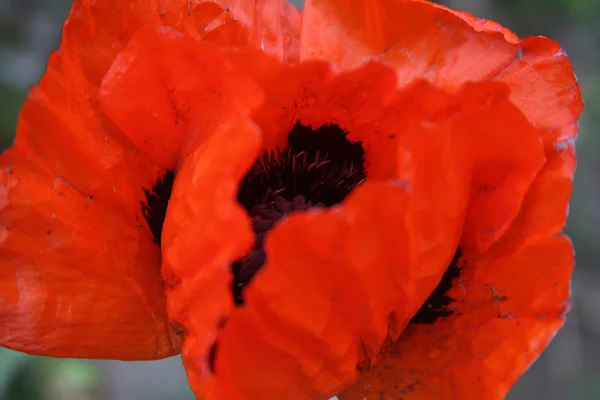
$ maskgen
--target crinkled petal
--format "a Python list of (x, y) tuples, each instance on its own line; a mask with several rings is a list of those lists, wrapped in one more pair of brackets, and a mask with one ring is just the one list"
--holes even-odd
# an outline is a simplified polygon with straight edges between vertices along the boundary
[(502, 399), (514, 383), (540, 354), (562, 325), (570, 300), (569, 284), (574, 262), (572, 245), (565, 236), (557, 236), (565, 223), (575, 163), (574, 151), (569, 148), (554, 153), (538, 176), (523, 202), (522, 210), (504, 237), (483, 255), (466, 249), (459, 264), (462, 269), (452, 288), (447, 295), (455, 300), (447, 307), (451, 315), (430, 325), (411, 324), (372, 370), (362, 376), (359, 381), (340, 396), (341, 400), (364, 399), (379, 399), (382, 394), (410, 399), (434, 398), (439, 399), (478, 399), (484, 393), (491, 399)]
[(143, 153), (156, 164), (166, 169), (175, 169), (190, 149), (209, 132), (217, 127), (224, 117), (234, 112), (242, 112), (242, 108), (261, 103), (263, 98), (258, 88), (248, 81), (244, 72), (231, 70), (227, 67), (217, 48), (164, 27), (156, 28), (148, 26), (138, 30), (126, 48), (119, 55), (105, 76), (99, 95), (103, 110), (117, 128)]
[(410, 399), (479, 399), (483, 392), (489, 399), (503, 399), (514, 383), (540, 354), (562, 325), (564, 312), (568, 309), (569, 283), (573, 265), (573, 248), (564, 236), (542, 240), (499, 258), (494, 253), (489, 256), (466, 257), (459, 282), (449, 294), (457, 301), (453, 307), (454, 315), (431, 325), (410, 325), (403, 333), (398, 342), (393, 344), (381, 361), (352, 387), (339, 397), (344, 400), (357, 399), (379, 399), (382, 394)]
[(106, 0), (102, 1), (86, 0), (76, 0), (65, 24), (60, 52), (54, 57), (68, 59), (73, 68), (83, 76), (76, 78), (85, 80), (93, 87), (98, 88), (106, 72), (119, 52), (123, 50), (135, 32), (144, 25), (160, 26), (165, 25), (192, 36), (224, 47), (249, 45), (281, 59), (292, 57), (297, 50), (297, 35), (299, 28), (299, 16), (297, 10), (285, 0), (138, 0), (130, 1)]
[(171, 342), (159, 272), (160, 258), (149, 227), (145, 224), (142, 204), (147, 202), (143, 189), (151, 190), (162, 171), (120, 135), (99, 120), (97, 109), (90, 104), (83, 85), (79, 87), (76, 74), (71, 80), (59, 55), (55, 55), (40, 86), (32, 89), (21, 112), (14, 148), (3, 156), (4, 169), (2, 223), (6, 233), (2, 241), (3, 282), (7, 295), (0, 310), (4, 330), (1, 342), (5, 346), (32, 353), (68, 357), (139, 359), (160, 358), (179, 352), (178, 340)]
[(505, 27), (494, 21), (488, 20), (481, 18), (475, 16), (467, 12), (463, 11), (449, 9), (447, 10), (458, 16), (463, 20), (473, 27), (476, 31), (481, 32), (486, 32), (491, 33), (498, 32), (502, 32), (504, 36), (505, 40), (511, 43), (520, 43), (520, 38), (516, 34), (509, 29)]
[(577, 121), (583, 109), (583, 102), (579, 85), (566, 52), (553, 40), (543, 37), (528, 37), (521, 41), (514, 33), (493, 21), (477, 18), (468, 13), (454, 10), (449, 10), (471, 25), (476, 31), (488, 34), (495, 34), (499, 31), (503, 33), (506, 40), (518, 46), (518, 53), (516, 58), (493, 79), (508, 83), (511, 89), (511, 99), (528, 117), (531, 121), (545, 129), (543, 136), (547, 144), (562, 142), (573, 141), (577, 132)]
[[(160, 270), (160, 253), (147, 222), (148, 198), (160, 178), (178, 165), (177, 157), (184, 156), (187, 149), (198, 147), (209, 127), (190, 124), (196, 119), (185, 114), (188, 108), (199, 109), (193, 101), (170, 97), (175, 93), (182, 98), (191, 90), (202, 91), (202, 71), (194, 78), (186, 68), (194, 59), (182, 59), (180, 65), (170, 64), (167, 70), (158, 68), (151, 56), (165, 60), (169, 58), (158, 42), (152, 42), (149, 32), (165, 24), (205, 32), (205, 37), (194, 36), (195, 44), (199, 40), (230, 46), (259, 48), (282, 59), (292, 59), (297, 52), (298, 13), (286, 2), (208, 1), (180, 3), (177, 13), (172, 12), (176, 2), (141, 0), (125, 2), (77, 0), (64, 27), (60, 49), (50, 57), (48, 68), (38, 87), (32, 89), (21, 113), (14, 148), (3, 156), (2, 209), (2, 277), (3, 297), (0, 303), (0, 317), (3, 327), (0, 344), (31, 353), (68, 357), (135, 359), (161, 358), (179, 352), (180, 339), (172, 336), (166, 313)], [(204, 111), (214, 126), (226, 111), (211, 104)], [(186, 79), (172, 84), (159, 81), (167, 77), (174, 79), (174, 71), (188, 71)], [(167, 26), (162, 33), (174, 35)], [(177, 46), (171, 53), (185, 50)], [(223, 14), (232, 16), (224, 23)], [(253, 31), (250, 40), (245, 32)], [(227, 98), (240, 98), (227, 93)], [(250, 96), (260, 101), (254, 92)]]
[(448, 88), (456, 88), (466, 81), (493, 80), (505, 82), (510, 86), (511, 99), (526, 115), (534, 125), (544, 128), (541, 134), (547, 145), (574, 139), (577, 129), (575, 125), (583, 109), (580, 89), (566, 53), (556, 42), (544, 37), (529, 37), (521, 41), (510, 31), (494, 22), (476, 18), (467, 13), (454, 11), (428, 1), (420, 0), (358, 0), (350, 1), (328, 0), (308, 0), (303, 11), (301, 51), (301, 60), (323, 59), (331, 62), (340, 69), (353, 69), (373, 59), (381, 60), (394, 66), (399, 79), (397, 84), (404, 85), (421, 77)]
[(493, 78), (497, 81), (505, 82), (509, 85), (511, 92), (511, 99), (535, 125), (544, 128), (541, 136), (546, 146), (551, 147), (560, 142), (570, 142), (574, 141), (577, 131), (579, 117), (583, 109), (583, 102), (580, 88), (566, 52), (555, 42), (550, 39), (542, 37), (528, 37), (519, 44), (519, 57), (506, 67), (501, 73)]
[(518, 47), (506, 42), (501, 32), (482, 34), (476, 31), (458, 16), (443, 7), (427, 1), (417, 0), (356, 0), (350, 1), (328, 0), (308, 0), (304, 6), (302, 24), (301, 59), (325, 59), (342, 69), (353, 69), (374, 58), (391, 64), (396, 68), (400, 85), (405, 85), (416, 79), (425, 78), (443, 86), (456, 87), (466, 81), (487, 79), (497, 74), (518, 55)]
[(468, 213), (461, 242), (462, 246), (476, 246), (479, 252), (484, 252), (505, 233), (519, 212), (525, 195), (545, 162), (544, 150), (539, 138), (541, 130), (535, 128), (511, 102), (508, 90), (501, 90), (502, 86), (489, 85), (500, 90), (493, 91), (475, 90), (464, 90), (472, 95), (464, 102), (468, 111), (456, 122), (457, 128), (452, 130), (463, 137), (465, 145), (470, 148), (469, 153), (474, 157), (472, 173), (471, 195)]
[[(142, 65), (143, 57), (133, 61), (131, 51), (122, 51), (128, 46), (138, 30), (145, 27), (169, 26), (179, 30), (187, 25), (186, 35), (193, 31), (204, 31), (224, 14), (231, 15), (235, 25), (246, 31), (251, 30), (257, 33), (249, 44), (247, 34), (242, 35), (244, 39), (211, 40), (195, 35), (195, 39), (208, 41), (224, 46), (249, 46), (261, 48), (262, 40), (280, 44), (262, 50), (281, 57), (292, 52), (291, 48), (298, 45), (293, 33), (298, 31), (298, 14), (285, 0), (266, 0), (262, 2), (234, 1), (187, 1), (139, 0), (126, 2), (77, 0), (65, 24), (60, 49), (50, 57), (48, 68), (38, 87), (32, 90), (31, 97), (43, 97), (50, 109), (66, 120), (73, 116), (81, 120), (71, 122), (80, 124), (75, 137), (71, 138), (72, 131), (62, 130), (43, 135), (25, 133), (20, 128), (15, 140), (15, 145), (24, 147), (35, 156), (42, 159), (59, 174), (70, 175), (70, 182), (79, 187), (94, 184), (97, 179), (90, 183), (87, 175), (84, 180), (77, 168), (66, 164), (80, 165), (85, 160), (101, 159), (104, 164), (109, 164), (120, 158), (139, 159), (137, 147), (141, 147), (144, 158), (150, 158), (164, 168), (175, 146), (180, 143), (184, 124), (179, 119), (185, 117), (185, 104), (178, 102), (168, 81), (165, 86), (134, 87), (125, 80), (114, 76), (106, 78), (106, 74), (112, 66), (113, 72), (123, 74), (129, 67), (141, 75), (161, 73), (153, 67), (153, 63)], [(148, 93), (149, 104), (143, 110), (127, 98), (116, 101), (107, 110), (112, 118), (107, 118), (103, 110), (99, 110), (99, 90), (102, 85), (111, 92)], [(139, 127), (142, 132), (135, 136), (131, 132), (121, 135), (122, 116), (132, 114), (145, 115), (147, 122)], [(157, 136), (157, 128), (165, 129), (180, 140), (172, 140), (165, 150), (155, 151), (161, 142), (146, 143), (146, 149), (142, 146), (144, 138), (170, 136), (166, 131)], [(70, 146), (58, 147), (53, 143), (73, 140), (73, 147), (79, 147), (84, 151), (77, 155)], [(87, 152), (99, 147), (106, 149), (99, 155)], [(149, 115), (148, 109), (153, 109), (153, 115)], [(283, 35), (292, 37), (284, 40)], [(220, 31), (228, 31), (227, 26)], [(116, 87), (117, 83), (125, 87)]]
[(448, 218), (431, 221), (432, 230), (421, 234), (414, 222), (418, 215), (410, 216), (411, 199), (403, 185), (367, 182), (350, 196), (342, 208), (329, 211), (314, 211), (289, 217), (274, 229), (266, 241), (267, 263), (246, 291), (246, 306), (232, 313), (219, 337), (215, 365), (215, 373), (225, 398), (235, 399), (250, 398), (275, 399), (287, 396), (299, 399), (326, 398), (355, 380), (359, 372), (378, 360), (385, 344), (394, 340), (423, 302), (452, 258), (458, 235), (450, 236), (445, 246), (425, 250), (421, 246), (433, 233), (448, 230), (453, 219)]
[(220, 124), (201, 145), (191, 151), (178, 172), (163, 233), (163, 273), (167, 287), (168, 309), (170, 317), (180, 325), (185, 339), (182, 354), (192, 388), (199, 397), (209, 399), (218, 398), (208, 359), (219, 329), (228, 316), (233, 306), (230, 262), (239, 258), (252, 247), (253, 237), (251, 224), (242, 206), (233, 200), (237, 197), (238, 184), (256, 157), (260, 138), (255, 126), (247, 119), (231, 116)]
[[(182, 354), (190, 376), (199, 379), (195, 390), (208, 396), (215, 391), (212, 377), (205, 360), (219, 327), (232, 309), (230, 261), (241, 257), (252, 244), (253, 234), (249, 220), (241, 205), (235, 203), (239, 182), (257, 157), (261, 139), (260, 132), (249, 117), (250, 111), (262, 102), (263, 92), (249, 77), (226, 60), (218, 48), (165, 28), (154, 28), (149, 26), (138, 31), (107, 74), (100, 92), (102, 105), (123, 133), (137, 143), (142, 151), (152, 158), (160, 150), (162, 159), (154, 158), (155, 162), (174, 171), (174, 184), (161, 236), (162, 250), (162, 268), (169, 318), (177, 334), (186, 338)], [(183, 125), (180, 136), (160, 133), (160, 126)], [(160, 114), (168, 98), (176, 98), (178, 107), (173, 113)], [(145, 86), (156, 90), (146, 92), (140, 90)], [(128, 64), (139, 68), (127, 68)]]
[[(3, 154), (0, 187), (0, 326), (0, 345), (20, 351), (58, 357), (111, 358), (125, 360), (162, 358), (179, 353), (180, 341), (170, 333), (159, 270), (160, 254), (147, 228), (142, 225), (141, 208), (136, 216), (112, 207), (88, 192), (75, 186), (64, 176), (58, 176), (48, 167), (15, 149)], [(130, 201), (140, 204), (143, 193), (138, 183), (139, 193)]]
[(158, 11), (162, 22), (197, 39), (213, 43), (222, 47), (242, 47), (251, 46), (282, 61), (290, 61), (297, 60), (299, 51), (300, 14), (296, 7), (286, 0), (155, 0), (158, 4)]

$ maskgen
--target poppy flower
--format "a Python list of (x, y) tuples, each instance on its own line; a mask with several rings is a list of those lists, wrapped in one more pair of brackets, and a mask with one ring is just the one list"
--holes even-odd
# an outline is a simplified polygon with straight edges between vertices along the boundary
[(497, 24), (421, 0), (308, 0), (301, 14), (284, 0), (134, 0), (76, 0), (64, 27), (61, 48), (50, 57), (46, 74), (31, 90), (21, 112), (14, 146), (1, 156), (0, 345), (21, 351), (49, 356), (142, 360), (157, 359), (181, 353), (192, 390), (202, 399), (325, 399), (337, 393), (341, 399), (502, 398), (558, 331), (568, 310), (570, 278), (574, 262), (572, 246), (563, 231), (575, 165), (574, 141), (583, 100), (566, 53), (554, 41), (541, 37), (520, 38)]

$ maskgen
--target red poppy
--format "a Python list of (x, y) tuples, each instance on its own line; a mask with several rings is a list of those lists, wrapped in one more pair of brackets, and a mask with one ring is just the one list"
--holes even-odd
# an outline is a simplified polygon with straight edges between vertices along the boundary
[(497, 24), (421, 0), (307, 1), (301, 16), (285, 0), (159, 0), (109, 1), (76, 0), (65, 26), (60, 49), (51, 56), (47, 72), (23, 105), (14, 146), (2, 155), (0, 307), (0, 344), (17, 350), (52, 356), (134, 360), (163, 358), (181, 352), (191, 385), (199, 399), (323, 399), (339, 393), (340, 399), (403, 398), (409, 399), (502, 398), (562, 325), (569, 299), (569, 282), (574, 261), (571, 243), (561, 232), (565, 222), (575, 164), (573, 144), (582, 107), (581, 94), (567, 56), (555, 42), (541, 36), (522, 40)]

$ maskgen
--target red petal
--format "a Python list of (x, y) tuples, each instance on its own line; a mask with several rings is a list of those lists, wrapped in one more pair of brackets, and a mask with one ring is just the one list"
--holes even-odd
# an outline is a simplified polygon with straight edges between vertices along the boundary
[[(168, 29), (147, 27), (139, 30), (134, 36), (127, 47), (117, 58), (105, 77), (100, 90), (100, 100), (106, 113), (123, 134), (148, 158), (165, 169), (174, 169), (192, 145), (192, 141), (201, 138), (209, 131), (216, 128), (225, 114), (233, 112), (245, 112), (241, 109), (262, 103), (260, 92), (243, 74), (226, 66), (217, 49)], [(199, 126), (194, 126), (194, 121), (201, 121)]]
[(504, 27), (498, 23), (493, 21), (477, 17), (467, 12), (456, 10), (449, 9), (447, 10), (458, 16), (463, 20), (473, 27), (476, 31), (481, 32), (486, 32), (491, 33), (498, 32), (502, 32), (506, 41), (512, 43), (519, 43), (520, 41), (519, 37), (509, 29)]
[(178, 79), (170, 73), (174, 68), (170, 68), (162, 62), (166, 57), (166, 50), (160, 41), (155, 40), (154, 28), (139, 30), (123, 51), (119, 54), (104, 78), (100, 89), (99, 96), (106, 114), (123, 134), (153, 163), (165, 169), (174, 169), (184, 140), (187, 133), (188, 105), (173, 89), (173, 80)]
[(261, 0), (257, 1), (241, 0), (138, 0), (129, 1), (107, 0), (99, 2), (92, 0), (76, 0), (65, 24), (60, 52), (56, 57), (68, 59), (73, 67), (83, 72), (85, 80), (97, 89), (104, 75), (118, 54), (127, 44), (135, 32), (144, 25), (158, 26), (165, 25), (197, 38), (206, 40), (225, 47), (250, 45), (282, 59), (292, 57), (297, 51), (297, 35), (299, 28), (299, 16), (297, 10), (285, 0)]
[[(49, 169), (15, 150), (3, 154), (0, 191), (0, 235), (2, 250), (0, 261), (0, 345), (25, 352), (60, 357), (111, 358), (126, 360), (163, 358), (178, 353), (180, 345), (178, 339), (170, 336), (159, 270), (159, 252), (148, 231), (140, 225), (143, 218), (139, 209), (137, 217), (126, 210), (113, 208), (83, 189), (77, 188), (65, 176), (57, 176)], [(143, 192), (138, 185), (139, 193), (129, 200), (139, 206)]]
[[(145, 201), (143, 189), (150, 189), (167, 168), (173, 168), (176, 146), (181, 144), (181, 130), (178, 142), (167, 136), (157, 136), (163, 141), (144, 143), (150, 134), (156, 137), (155, 126), (171, 132), (174, 123), (171, 105), (155, 81), (165, 76), (148, 65), (142, 70), (139, 63), (132, 66), (139, 75), (127, 81), (119, 80), (128, 61), (147, 61), (152, 43), (130, 42), (133, 34), (143, 26), (160, 26), (168, 16), (173, 24), (181, 24), (186, 15), (163, 14), (156, 2), (149, 0), (122, 2), (80, 0), (75, 3), (65, 26), (60, 50), (51, 57), (47, 71), (38, 88), (33, 88), (21, 113), (14, 151), (2, 157), (5, 167), (2, 211), (3, 289), (0, 318), (7, 329), (0, 336), (0, 344), (24, 351), (56, 356), (134, 359), (160, 358), (179, 352), (178, 338), (171, 340), (167, 322), (157, 248), (143, 219), (140, 202)], [(266, 20), (245, 18), (249, 25), (237, 22), (237, 26), (257, 32), (252, 46), (260, 39), (274, 44), (268, 50), (292, 58), (298, 17), (286, 2), (264, 3)], [(147, 98), (136, 99), (136, 107), (146, 103), (159, 118), (147, 121), (148, 113), (138, 112), (126, 101), (146, 92)], [(229, 4), (231, 14), (256, 12), (248, 2)], [(114, 121), (110, 120), (99, 107), (98, 91), (104, 79), (103, 95)], [(215, 21), (208, 15), (185, 26), (203, 29)], [(248, 41), (220, 40), (219, 44), (236, 45)], [(128, 46), (117, 60), (109, 77), (104, 76), (121, 51)], [(187, 80), (173, 87), (180, 94), (186, 92), (180, 87), (191, 82)], [(192, 10), (200, 18), (202, 9), (197, 3)], [(184, 70), (181, 65), (171, 64), (172, 70)], [(127, 92), (129, 98), (114, 97)], [(222, 3), (214, 4), (224, 13)], [(137, 37), (146, 40), (143, 30)], [(146, 79), (146, 86), (140, 85), (140, 79)], [(188, 145), (192, 148), (199, 144), (192, 141)], [(197, 124), (194, 138), (199, 137)], [(205, 114), (216, 111), (208, 108)]]
[(213, 43), (222, 47), (244, 47), (249, 45), (275, 57), (283, 61), (294, 60), (298, 58), (299, 46), (300, 14), (296, 7), (286, 0), (158, 0), (158, 9), (162, 22), (192, 37)]
[(534, 128), (509, 100), (507, 91), (496, 90), (495, 92), (478, 89), (486, 86), (482, 85), (464, 91), (466, 107), (469, 111), (460, 116), (454, 131), (461, 136), (474, 156), (471, 197), (461, 245), (466, 246), (476, 246), (480, 252), (484, 252), (503, 235), (519, 212), (524, 197), (544, 163), (544, 153), (539, 138), (539, 130)]
[(582, 112), (583, 106), (580, 90), (567, 55), (555, 41), (541, 37), (531, 37), (520, 41), (513, 33), (494, 22), (478, 19), (467, 13), (454, 11), (428, 1), (416, 0), (364, 0), (351, 2), (335, 0), (308, 0), (305, 5), (302, 24), (301, 59), (325, 59), (342, 69), (353, 69), (372, 59), (382, 60), (396, 67), (400, 85), (404, 85), (415, 79), (424, 78), (443, 86), (454, 88), (467, 81), (480, 80), (499, 80), (509, 84), (512, 100), (526, 115), (534, 125), (544, 128), (543, 137), (548, 145), (565, 140), (573, 140), (577, 130), (574, 125)]
[(438, 233), (451, 231), (453, 210), (445, 210), (444, 217), (431, 221), (431, 230), (423, 233), (415, 224), (419, 217), (403, 187), (373, 182), (364, 184), (349, 197), (342, 208), (329, 211), (316, 211), (292, 216), (274, 228), (266, 242), (267, 263), (246, 291), (246, 306), (233, 312), (219, 337), (215, 368), (224, 399), (249, 398), (276, 399), (288, 396), (299, 399), (321, 398), (332, 395), (357, 378), (357, 370), (378, 359), (385, 341), (394, 340), (434, 287), (452, 256), (457, 237), (447, 237), (445, 244), (425, 249), (423, 245), (433, 240)]
[(178, 173), (163, 232), (163, 273), (168, 287), (167, 292), (169, 316), (184, 327), (185, 337), (182, 355), (192, 387), (198, 396), (213, 398), (215, 389), (207, 358), (216, 336), (218, 328), (231, 311), (232, 306), (230, 262), (239, 258), (251, 247), (253, 240), (252, 228), (246, 213), (236, 201), (238, 184), (256, 157), (259, 144), (259, 133), (248, 120), (234, 115), (223, 120), (198, 147), (193, 149), (182, 165)]
[(7, 327), (1, 338), (2, 345), (28, 352), (57, 356), (133, 359), (161, 358), (178, 352), (179, 344), (170, 338), (159, 272), (159, 252), (145, 223), (140, 204), (145, 201), (143, 188), (151, 189), (163, 171), (150, 163), (99, 115), (94, 105), (96, 90), (91, 82), (94, 71), (83, 72), (78, 66), (78, 57), (67, 56), (73, 37), (66, 31), (62, 53), (56, 53), (50, 60), (48, 70), (39, 87), (32, 89), (21, 112), (14, 149), (2, 157), (7, 173), (4, 179), (6, 205), (2, 211), (3, 227), (9, 230), (3, 241), (2, 282), (7, 294), (0, 310), (3, 326)]
[(567, 238), (556, 235), (564, 225), (574, 169), (574, 153), (569, 147), (552, 155), (527, 194), (520, 213), (504, 237), (485, 254), (465, 253), (461, 273), (448, 295), (455, 300), (449, 307), (454, 314), (429, 326), (411, 324), (380, 362), (354, 385), (340, 396), (341, 400), (364, 399), (379, 399), (382, 394), (410, 399), (434, 398), (439, 399), (478, 399), (483, 392), (492, 399), (502, 399), (512, 385), (538, 356), (562, 325), (569, 300), (569, 283), (573, 266), (573, 249)]
[(546, 129), (545, 138), (547, 143), (573, 140), (577, 131), (575, 124), (583, 109), (583, 103), (579, 86), (566, 52), (561, 48), (559, 44), (545, 37), (529, 37), (521, 41), (509, 30), (492, 21), (474, 17), (468, 13), (450, 10), (461, 17), (477, 31), (492, 34), (501, 31), (508, 42), (518, 45), (518, 56), (499, 74), (492, 79), (507, 82), (511, 89), (511, 99), (528, 117), (532, 122)]
[(573, 265), (573, 253), (571, 243), (564, 236), (541, 240), (512, 252), (500, 255), (492, 251), (489, 256), (468, 257), (461, 273), (460, 283), (448, 294), (457, 301), (451, 306), (455, 314), (430, 326), (412, 324), (392, 346), (379, 364), (361, 378), (355, 385), (340, 396), (341, 400), (362, 399), (379, 399), (382, 394), (410, 399), (434, 398), (439, 399), (479, 399), (484, 392), (489, 399), (503, 399), (514, 383), (539, 355), (561, 326), (569, 297), (569, 282)]
[(515, 60), (493, 79), (508, 83), (511, 89), (511, 99), (525, 114), (534, 124), (545, 129), (543, 136), (544, 142), (551, 147), (554, 143), (574, 140), (577, 130), (576, 123), (583, 109), (583, 102), (580, 89), (569, 60), (564, 50), (555, 42), (549, 39), (541, 37), (530, 37), (523, 40), (519, 45), (520, 57)]
[(521, 211), (502, 240), (505, 246), (514, 248), (549, 237), (560, 234), (564, 227), (568, 213), (569, 202), (571, 195), (576, 163), (575, 151), (572, 145), (548, 154), (546, 163), (528, 192), (522, 204)]
[(483, 35), (477, 32), (460, 18), (443, 7), (427, 1), (415, 0), (362, 0), (354, 1), (324, 0), (307, 0), (303, 12), (301, 50), (301, 59), (324, 59), (343, 69), (353, 69), (374, 58), (392, 64), (397, 70), (400, 85), (404, 85), (415, 79), (426, 78), (438, 84), (456, 87), (466, 81), (488, 79), (498, 73), (519, 54), (516, 46), (506, 42), (501, 33)]
[[(120, 57), (140, 62), (140, 68), (124, 68), (118, 61), (107, 75), (101, 91), (103, 104), (115, 118), (125, 134), (140, 145), (150, 156), (162, 148), (165, 165), (172, 169), (177, 164), (175, 181), (162, 234), (163, 276), (166, 286), (169, 316), (186, 340), (182, 352), (184, 361), (190, 368), (187, 373), (196, 378), (194, 389), (208, 395), (214, 390), (211, 373), (206, 366), (205, 357), (213, 343), (217, 328), (232, 309), (230, 261), (241, 257), (252, 243), (253, 235), (247, 215), (236, 201), (238, 184), (257, 156), (261, 138), (260, 133), (248, 117), (249, 112), (262, 101), (262, 90), (241, 72), (228, 63), (217, 48), (161, 28), (140, 30)], [(151, 101), (153, 95), (163, 100), (168, 95), (176, 98), (181, 110), (182, 137), (151, 136), (139, 126), (156, 129), (144, 119), (153, 117), (163, 127), (169, 123), (169, 113), (162, 115), (161, 102)], [(138, 111), (136, 107), (129, 108), (129, 102), (148, 105), (144, 112), (127, 114), (126, 110)], [(145, 85), (157, 91), (148, 93), (141, 90)], [(151, 61), (156, 67), (143, 69)]]

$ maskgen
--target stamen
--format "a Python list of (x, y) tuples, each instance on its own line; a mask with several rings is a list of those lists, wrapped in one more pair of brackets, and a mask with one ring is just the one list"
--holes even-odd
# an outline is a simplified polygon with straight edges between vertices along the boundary
[(323, 203), (329, 206), (341, 202), (351, 190), (365, 179), (364, 172), (345, 159), (341, 164), (336, 164), (331, 161), (327, 153), (316, 152), (311, 156), (305, 151), (297, 152), (291, 147), (282, 152), (278, 150), (264, 153), (262, 158), (255, 163), (243, 180), (237, 200), (251, 212), (252, 207), (272, 201), (278, 196), (288, 199), (292, 199), (300, 194), (313, 203)]

